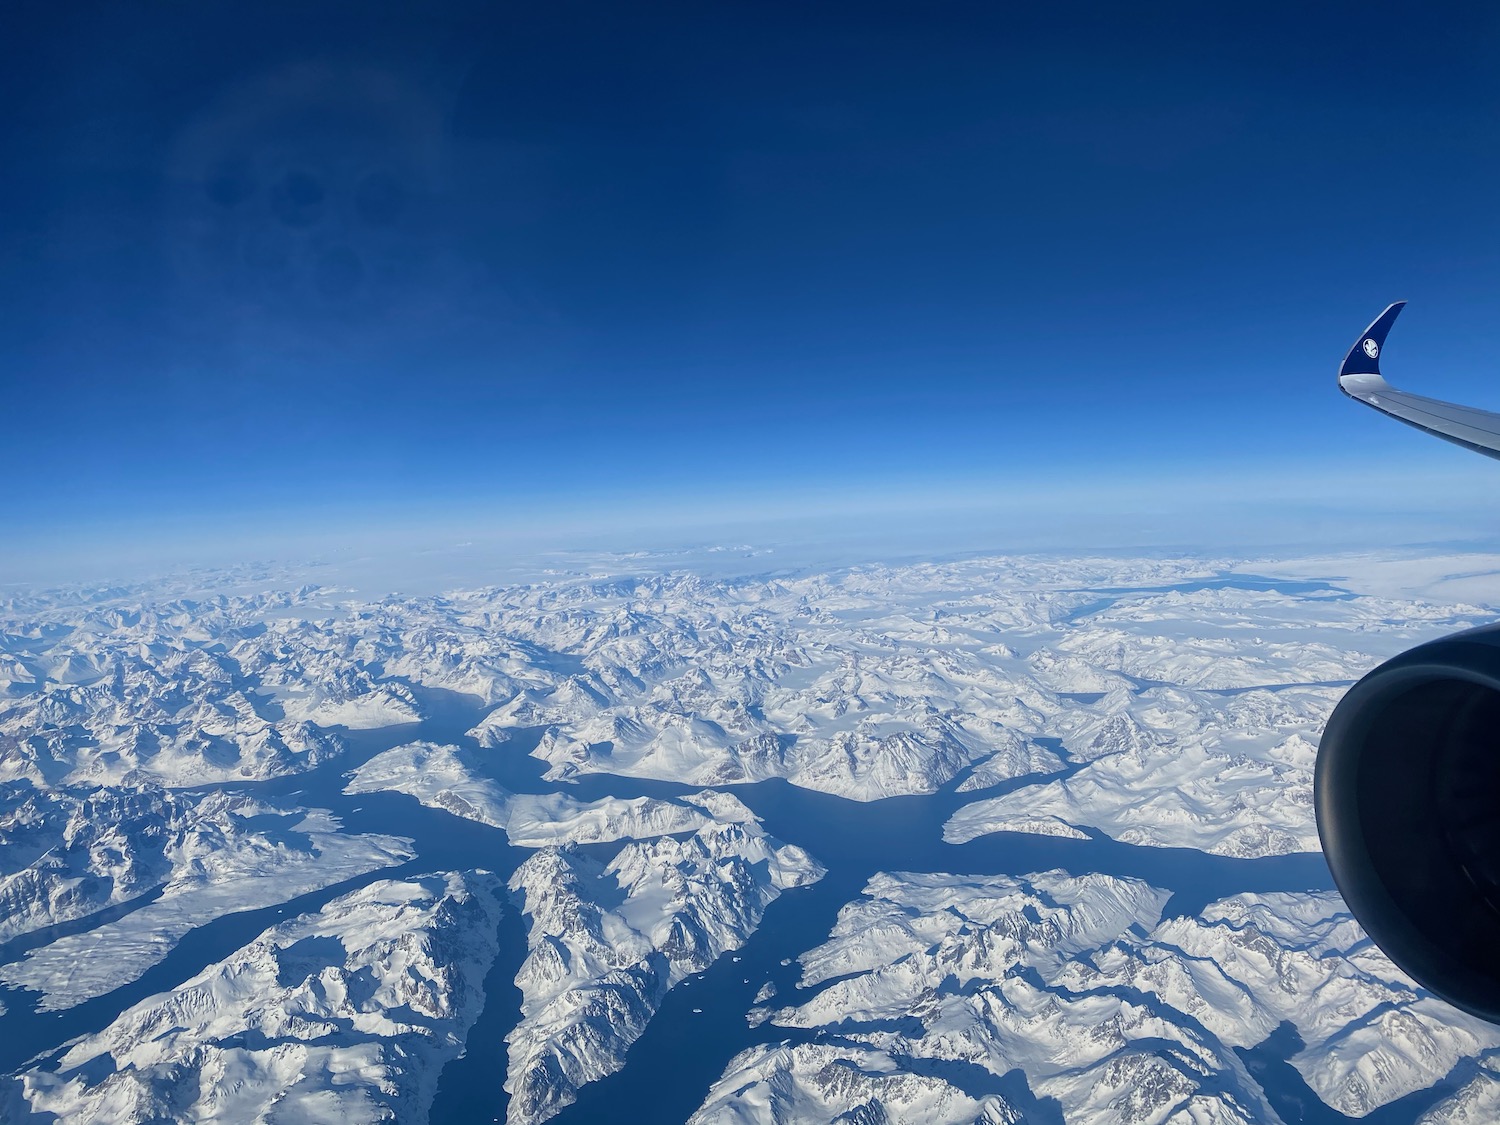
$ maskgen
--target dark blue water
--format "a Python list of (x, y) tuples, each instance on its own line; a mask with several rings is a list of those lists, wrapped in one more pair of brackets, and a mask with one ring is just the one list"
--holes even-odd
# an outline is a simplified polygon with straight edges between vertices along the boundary
[[(1172, 891), (1168, 913), (1196, 913), (1213, 900), (1242, 891), (1309, 891), (1332, 887), (1321, 855), (1235, 860), (1188, 850), (1131, 847), (1102, 837), (1074, 840), (1002, 833), (955, 846), (942, 841), (942, 826), (955, 810), (978, 797), (991, 797), (1036, 780), (1023, 778), (976, 794), (956, 792), (962, 775), (937, 794), (861, 803), (798, 788), (779, 780), (732, 788), (775, 837), (805, 847), (829, 869), (819, 884), (786, 892), (768, 908), (762, 925), (743, 948), (670, 992), (620, 1072), (583, 1089), (578, 1101), (554, 1119), (561, 1125), (624, 1119), (639, 1122), (681, 1122), (697, 1107), (732, 1056), (749, 1045), (809, 1034), (767, 1026), (752, 1030), (744, 1019), (755, 993), (768, 980), (777, 986), (777, 1005), (798, 1003), (796, 956), (825, 940), (841, 906), (858, 896), (871, 876), (885, 870), (970, 874), (1025, 873), (1051, 869), (1139, 878)], [(529, 756), (540, 732), (525, 732), (497, 749), (482, 749), (464, 734), (485, 712), (476, 700), (446, 692), (427, 692), (422, 701), (431, 718), (420, 724), (347, 734), (348, 754), (305, 775), (240, 786), (264, 799), (333, 809), (348, 829), (411, 836), (418, 856), (401, 867), (370, 873), (277, 907), (231, 915), (195, 930), (139, 981), (61, 1014), (37, 1014), (30, 995), (12, 990), (3, 996), (10, 1010), (0, 1022), (0, 1069), (12, 1070), (40, 1051), (55, 1058), (57, 1046), (74, 1036), (100, 1030), (129, 1004), (174, 986), (286, 917), (317, 909), (338, 894), (395, 874), (483, 867), (507, 878), (531, 850), (510, 847), (501, 831), (463, 820), (399, 794), (343, 795), (344, 774), (382, 750), (418, 738), (461, 746), (471, 765), (516, 792), (548, 792), (558, 787), (541, 779), (545, 764)], [(501, 922), (500, 953), (486, 980), (487, 1006), (470, 1034), (467, 1054), (444, 1068), (432, 1116), (434, 1122), (503, 1121), (507, 1109), (505, 1035), (519, 1018), (520, 994), (512, 981), (526, 952), (523, 918), (512, 908)], [(582, 801), (610, 795), (670, 797), (696, 791), (697, 787), (593, 774), (565, 788)], [(1265, 1081), (1290, 1108), (1309, 1092), (1284, 1058), (1297, 1048), (1278, 1039), (1251, 1054)], [(959, 1068), (945, 1076), (978, 1096), (999, 1082), (1023, 1105), (1026, 1093), (1015, 1074), (1004, 1079)], [(1308, 1122), (1338, 1121), (1313, 1097)], [(56, 928), (50, 936), (99, 924), (97, 918)], [(1404, 1098), (1407, 1120), (1420, 1110)], [(598, 845), (606, 853), (622, 845)]]
[(1121, 601), (1139, 595), (1167, 593), (1191, 593), (1210, 590), (1235, 589), (1278, 593), (1288, 595), (1324, 594), (1331, 600), (1348, 600), (1356, 597), (1353, 593), (1327, 582), (1277, 578), (1248, 574), (1228, 574), (1216, 578), (1192, 580), (1156, 586), (1106, 587), (1091, 588), (1091, 592), (1103, 595), (1069, 612), (1063, 621), (1071, 623), (1109, 608)]

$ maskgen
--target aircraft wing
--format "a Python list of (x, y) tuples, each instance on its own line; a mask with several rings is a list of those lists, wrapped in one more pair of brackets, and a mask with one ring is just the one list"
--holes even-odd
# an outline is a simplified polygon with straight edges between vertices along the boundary
[(1406, 302), (1402, 301), (1392, 304), (1367, 328), (1350, 350), (1339, 371), (1339, 387), (1346, 395), (1420, 430), (1490, 457), (1500, 459), (1500, 414), (1411, 394), (1393, 387), (1380, 375), (1379, 360), (1388, 332)]

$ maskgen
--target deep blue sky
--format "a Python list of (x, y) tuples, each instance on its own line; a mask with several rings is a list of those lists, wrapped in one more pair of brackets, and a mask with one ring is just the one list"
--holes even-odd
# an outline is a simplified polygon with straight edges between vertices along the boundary
[(92, 527), (390, 519), (424, 509), (547, 510), (599, 503), (703, 509), (803, 495), (1010, 491), (1181, 479), (1327, 478), (1363, 463), (1480, 478), (1497, 468), (1383, 421), (1334, 393), (1332, 372), (1358, 330), (1391, 299), (1413, 302), (1392, 337), (1387, 372), (1418, 390), (1500, 408), (1500, 9), (1492, 5), (972, 5), (151, 3), (13, 5), (1, 40), (0, 346), (7, 522), (16, 539), (87, 538)]

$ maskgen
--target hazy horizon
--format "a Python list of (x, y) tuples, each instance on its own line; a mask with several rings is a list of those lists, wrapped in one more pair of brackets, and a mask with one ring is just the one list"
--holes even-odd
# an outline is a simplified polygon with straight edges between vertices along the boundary
[(1338, 395), (1333, 373), (1357, 331), (1394, 298), (1412, 301), (1385, 355), (1392, 379), (1418, 392), (1494, 406), (1496, 273), (1494, 12), (1471, 9), (1428, 20), (1288, 9), (1285, 19), (1174, 5), (1139, 11), (778, 11), (735, 5), (628, 12), (597, 4), (519, 11), (455, 1), (417, 16), (375, 6), (29, 9), (9, 26), (5, 260), (0, 359), (8, 426), (0, 467), (8, 486), (0, 578), (150, 555), (172, 560), (398, 534), (549, 534), (555, 545), (618, 527), (691, 527), (943, 508), (980, 546), (1391, 540), (1407, 542), (1494, 535), (1493, 465), (1396, 428)]

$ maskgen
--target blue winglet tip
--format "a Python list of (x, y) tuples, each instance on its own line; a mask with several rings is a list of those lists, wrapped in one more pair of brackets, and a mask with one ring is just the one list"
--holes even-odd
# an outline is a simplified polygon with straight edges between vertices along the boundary
[(1365, 330), (1351, 348), (1341, 366), (1339, 373), (1340, 378), (1353, 374), (1380, 374), (1379, 358), (1391, 326), (1406, 304), (1405, 300), (1392, 303)]

